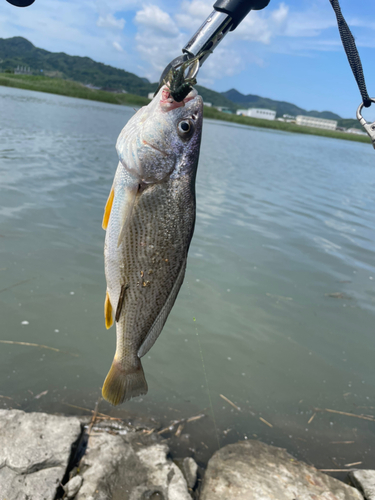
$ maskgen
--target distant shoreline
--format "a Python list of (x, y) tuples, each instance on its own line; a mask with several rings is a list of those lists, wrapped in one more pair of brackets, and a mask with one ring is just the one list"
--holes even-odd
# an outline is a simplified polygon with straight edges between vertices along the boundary
[[(17, 75), (5, 73), (0, 73), (0, 85), (3, 86), (37, 91), (59, 95), (115, 104), (131, 106), (143, 106), (148, 104), (150, 100), (144, 97), (127, 93), (116, 93), (99, 90), (90, 89), (79, 83), (58, 78), (52, 78), (43, 76), (21, 75)], [(216, 109), (211, 107), (204, 107), (204, 117), (207, 118), (258, 127), (296, 133), (313, 135), (371, 144), (370, 138), (366, 136), (362, 136), (338, 131), (327, 130), (309, 127), (305, 127), (290, 123), (253, 118), (220, 112)]]

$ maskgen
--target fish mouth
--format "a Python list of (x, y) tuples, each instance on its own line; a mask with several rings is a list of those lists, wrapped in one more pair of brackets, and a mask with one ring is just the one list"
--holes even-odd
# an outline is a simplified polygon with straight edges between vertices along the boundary
[(160, 104), (162, 111), (167, 112), (180, 107), (184, 107), (188, 103), (195, 100), (198, 95), (197, 89), (192, 88), (188, 95), (180, 102), (175, 101), (170, 92), (170, 89), (168, 85), (165, 85), (161, 90), (160, 100)]

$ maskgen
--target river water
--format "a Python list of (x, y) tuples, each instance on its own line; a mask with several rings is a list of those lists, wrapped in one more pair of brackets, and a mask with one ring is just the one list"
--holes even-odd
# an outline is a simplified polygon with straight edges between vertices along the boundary
[[(301, 135), (205, 120), (197, 182), (197, 223), (189, 254), (186, 279), (163, 332), (143, 363), (149, 386), (149, 394), (115, 409), (101, 401), (100, 412), (116, 416), (142, 415), (167, 425), (171, 421), (205, 413), (205, 418), (185, 424), (175, 447), (186, 445), (201, 463), (219, 446), (242, 439), (258, 439), (280, 446), (323, 469), (340, 469), (351, 463), (363, 462), (358, 467), (373, 467), (375, 412), (374, 392), (375, 322), (375, 154), (370, 145), (306, 135)], [(86, 413), (69, 405), (93, 409), (115, 351), (115, 332), (104, 327), (103, 308), (105, 289), (101, 219), (118, 160), (114, 146), (120, 130), (135, 111), (130, 108), (16, 89), (0, 88), (0, 340), (45, 345), (59, 351), (21, 344), (0, 344), (0, 406), (34, 410)], [(319, 410), (325, 409), (365, 416), (361, 418)]]

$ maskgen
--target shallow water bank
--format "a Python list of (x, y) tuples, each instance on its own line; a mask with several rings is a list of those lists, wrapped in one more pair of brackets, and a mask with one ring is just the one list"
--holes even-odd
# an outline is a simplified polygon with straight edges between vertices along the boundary
[[(220, 449), (209, 459), (207, 471), (198, 466), (194, 459), (194, 448), (190, 448), (186, 456), (176, 455), (171, 451), (169, 440), (163, 438), (162, 433), (145, 424), (105, 417), (96, 409), (92, 417), (83, 418), (59, 416), (42, 413), (27, 413), (17, 410), (0, 410), (0, 497), (10, 500), (31, 498), (35, 500), (58, 500), (64, 498), (80, 500), (138, 500), (142, 499), (175, 500), (217, 500), (250, 498), (254, 500), (280, 500), (316, 498), (335, 500), (364, 500), (358, 490), (317, 470), (312, 466), (299, 461), (282, 449), (267, 445), (256, 440), (243, 441)], [(365, 479), (359, 479), (359, 485), (371, 486), (372, 470)]]
[[(119, 94), (98, 90), (90, 89), (79, 83), (58, 78), (52, 78), (41, 76), (19, 75), (13, 75), (4, 73), (0, 73), (0, 85), (43, 92), (72, 97), (115, 104), (143, 106), (151, 102), (147, 98), (128, 93), (124, 94)], [(207, 118), (245, 125), (302, 134), (306, 134), (371, 144), (370, 137), (346, 133), (338, 131), (333, 131), (304, 126), (273, 120), (258, 119), (221, 112), (214, 108), (204, 107), (204, 117)]]
[[(171, 422), (205, 413), (206, 417), (186, 425), (181, 433), (194, 435), (197, 455), (204, 464), (218, 447), (252, 438), (287, 449), (297, 458), (322, 468), (345, 468), (346, 464), (361, 462), (361, 467), (371, 468), (374, 454), (373, 423), (360, 415), (374, 415), (372, 398), (375, 388), (373, 365), (375, 342), (373, 331), (375, 315), (374, 151), (368, 145), (206, 120), (197, 177), (197, 222), (189, 254), (186, 279), (163, 332), (143, 363), (149, 385), (149, 394), (115, 409), (103, 403), (99, 411), (125, 420), (128, 414), (152, 416), (166, 428)], [(93, 410), (115, 351), (115, 332), (104, 328), (103, 307), (105, 293), (102, 216), (118, 160), (114, 146), (120, 130), (135, 111), (127, 107), (0, 86), (0, 116), (7, 116), (7, 127), (0, 128), (0, 315), (2, 319), (0, 339), (11, 343), (0, 344), (0, 396), (0, 407), (10, 402), (14, 408), (51, 413), (80, 412), (69, 404)], [(316, 412), (316, 407), (345, 413)], [(221, 394), (234, 403), (240, 411), (223, 399)]]

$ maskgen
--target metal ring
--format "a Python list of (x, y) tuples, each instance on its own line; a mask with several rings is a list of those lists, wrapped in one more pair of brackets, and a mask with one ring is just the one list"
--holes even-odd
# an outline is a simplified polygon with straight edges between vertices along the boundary
[[(364, 106), (363, 101), (359, 106), (356, 113), (356, 116), (359, 121), (364, 120), (363, 115), (362, 117), (361, 112)], [(370, 98), (370, 101), (373, 103), (375, 103), (375, 98)]]
[(196, 59), (192, 65), (189, 65), (188, 70), (186, 77), (186, 79), (192, 79), (196, 77), (198, 73), (200, 67), (200, 63), (199, 59)]

